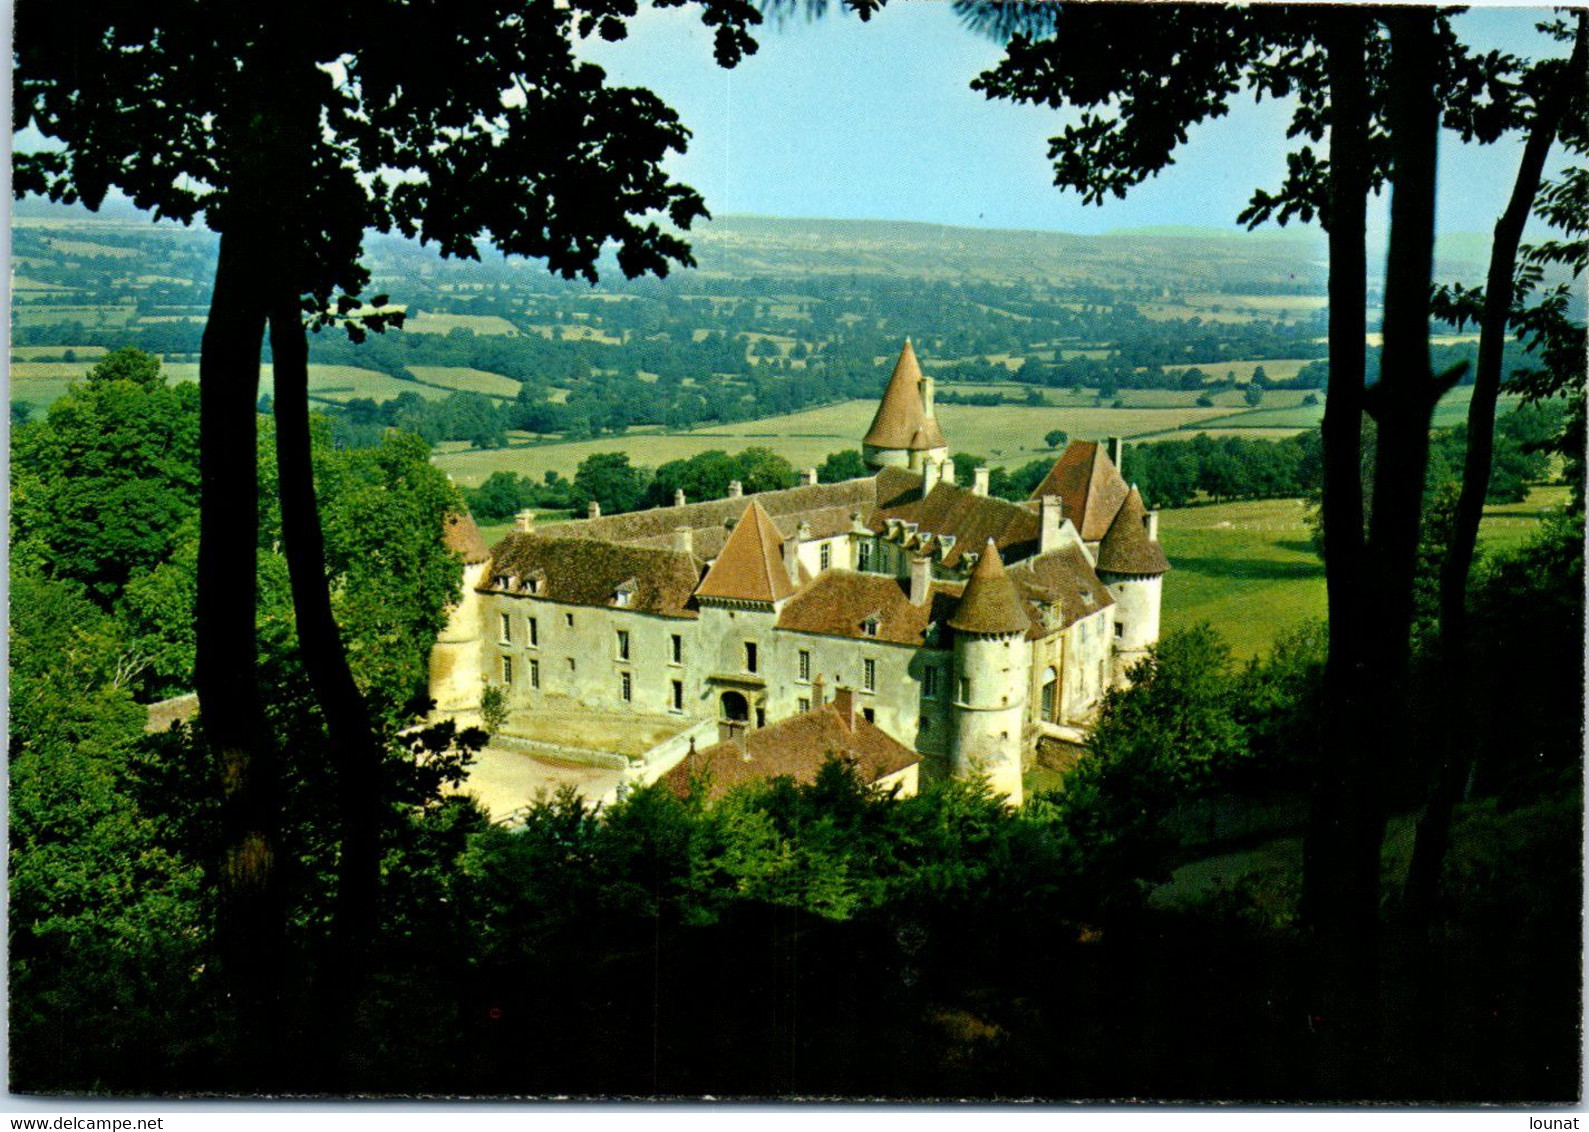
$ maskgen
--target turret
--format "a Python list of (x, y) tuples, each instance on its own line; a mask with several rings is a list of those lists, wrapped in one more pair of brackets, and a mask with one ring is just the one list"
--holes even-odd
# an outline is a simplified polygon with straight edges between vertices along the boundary
[(940, 464), (948, 458), (948, 447), (935, 415), (935, 399), (932, 380), (923, 375), (911, 342), (907, 339), (872, 422), (863, 440), (863, 456), (869, 466), (875, 468), (894, 466), (920, 471), (929, 457)]
[(448, 548), (463, 560), (463, 574), (458, 598), (448, 610), (448, 619), (431, 650), (429, 689), (438, 713), (447, 714), (476, 711), (480, 706), (482, 690), (481, 648), (482, 636), (482, 604), (476, 589), (482, 582), (490, 561), (490, 552), (472, 518), (466, 512), (449, 515), (443, 535)]
[(1148, 512), (1136, 487), (1132, 487), (1099, 545), (1097, 571), (1114, 599), (1115, 626), (1113, 672), (1115, 683), (1124, 683), (1128, 671), (1159, 638), (1163, 574), (1170, 568), (1157, 537), (1157, 512)]
[(990, 539), (979, 557), (948, 625), (954, 630), (955, 686), (953, 690), (955, 731), (951, 755), (953, 773), (962, 778), (978, 772), (985, 774), (996, 792), (1007, 795), (1012, 805), (1022, 802), (1022, 760), (1024, 716), (1030, 660), (1029, 616), (1012, 580), (1006, 575), (996, 544)]

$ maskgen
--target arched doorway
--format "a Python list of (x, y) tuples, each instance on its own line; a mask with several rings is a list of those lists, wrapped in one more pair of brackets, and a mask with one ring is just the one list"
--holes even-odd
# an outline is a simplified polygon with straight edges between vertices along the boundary
[(1041, 719), (1045, 722), (1056, 722), (1057, 702), (1057, 670), (1050, 666), (1046, 671), (1041, 691)]
[(724, 692), (720, 697), (721, 719), (732, 722), (749, 722), (749, 705), (745, 696), (737, 691), (730, 690)]

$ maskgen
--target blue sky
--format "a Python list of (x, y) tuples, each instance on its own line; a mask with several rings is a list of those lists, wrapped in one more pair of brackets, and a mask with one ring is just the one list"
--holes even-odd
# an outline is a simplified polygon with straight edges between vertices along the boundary
[[(589, 52), (616, 81), (651, 87), (678, 111), (694, 133), (689, 153), (673, 162), (674, 173), (701, 191), (716, 214), (913, 220), (948, 224), (1097, 233), (1119, 228), (1169, 224), (1230, 227), (1255, 186), (1277, 186), (1284, 169), (1286, 106), (1244, 98), (1227, 117), (1196, 128), (1172, 167), (1122, 200), (1098, 208), (1053, 187), (1046, 141), (1065, 121), (1059, 112), (986, 100), (967, 84), (1002, 55), (998, 44), (964, 30), (943, 0), (894, 0), (869, 23), (838, 13), (813, 22), (799, 16), (760, 31), (761, 51), (730, 72), (712, 64), (709, 34), (688, 8), (641, 13), (626, 43), (592, 45)], [(1443, 232), (1488, 232), (1505, 201), (1522, 143), (1470, 146), (1443, 136), (1438, 224)], [(1460, 32), (1475, 46), (1497, 46), (1530, 56), (1559, 49), (1532, 29), (1548, 8), (1478, 9), (1458, 18)]]

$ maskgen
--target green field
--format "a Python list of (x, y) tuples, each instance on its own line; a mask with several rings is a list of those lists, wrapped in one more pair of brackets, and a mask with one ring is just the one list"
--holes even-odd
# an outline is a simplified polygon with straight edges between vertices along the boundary
[(1278, 381), (1293, 379), (1306, 366), (1312, 364), (1315, 359), (1280, 359), (1276, 360), (1245, 360), (1167, 365), (1163, 367), (1166, 372), (1178, 372), (1193, 368), (1200, 369), (1212, 379), (1223, 379), (1233, 372), (1239, 385), (1249, 383), (1256, 368), (1262, 367), (1267, 378)]
[[(389, 399), (404, 391), (415, 392), (428, 399), (441, 399), (451, 391), (399, 380), (383, 373), (350, 366), (310, 365), (309, 370), (309, 391), (311, 398), (326, 401), (344, 401), (362, 397)], [(82, 378), (94, 362), (89, 360), (77, 363), (15, 362), (10, 365), (10, 398), (43, 409), (66, 392), (71, 382)], [(189, 363), (164, 363), (163, 370), (169, 383), (198, 380), (199, 364)], [(261, 394), (272, 392), (272, 368), (264, 364), (261, 368), (260, 389)]]
[(408, 314), (403, 325), (405, 332), (447, 334), (456, 329), (464, 329), (480, 335), (517, 335), (518, 331), (511, 322), (501, 317), (439, 313), (426, 311), (416, 311)]
[(514, 398), (517, 394), (521, 383), (503, 375), (465, 367), (437, 366), (408, 366), (408, 371), (419, 381), (453, 390), (479, 392), (496, 397)]
[[(1162, 627), (1165, 632), (1208, 622), (1223, 635), (1238, 660), (1265, 653), (1277, 637), (1304, 620), (1326, 616), (1324, 566), (1313, 550), (1306, 506), (1299, 500), (1266, 500), (1191, 507), (1161, 512), (1161, 540), (1172, 567), (1163, 584)], [(1481, 531), (1482, 546), (1503, 551), (1523, 543), (1548, 510), (1561, 507), (1568, 497), (1565, 486), (1533, 487), (1525, 503), (1487, 507)]]

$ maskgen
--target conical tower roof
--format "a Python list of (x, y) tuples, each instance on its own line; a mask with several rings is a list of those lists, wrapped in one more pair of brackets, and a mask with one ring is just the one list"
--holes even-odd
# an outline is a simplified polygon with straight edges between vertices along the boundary
[(1013, 580), (1006, 574), (995, 541), (989, 539), (972, 572), (955, 611), (948, 620), (950, 627), (958, 631), (980, 634), (1025, 633), (1030, 627), (1030, 621)]
[(863, 443), (878, 448), (910, 450), (927, 450), (946, 446), (946, 442), (935, 418), (926, 415), (921, 389), (923, 378), (911, 341), (907, 338), (897, 363)]
[(735, 526), (712, 566), (696, 591), (696, 596), (772, 603), (791, 596), (796, 589), (783, 562), (783, 541), (772, 520), (758, 502), (752, 500)]
[(1119, 574), (1154, 575), (1166, 573), (1170, 567), (1160, 545), (1148, 537), (1146, 529), (1146, 508), (1137, 489), (1133, 486), (1100, 544), (1097, 563), (1097, 570)]
[(1029, 498), (1036, 501), (1046, 495), (1058, 495), (1063, 503), (1065, 516), (1073, 522), (1084, 541), (1093, 542), (1103, 538), (1129, 491), (1128, 486), (1108, 456), (1103, 445), (1092, 441), (1077, 441), (1070, 444)]

